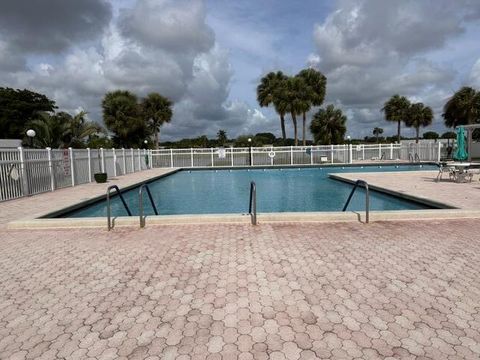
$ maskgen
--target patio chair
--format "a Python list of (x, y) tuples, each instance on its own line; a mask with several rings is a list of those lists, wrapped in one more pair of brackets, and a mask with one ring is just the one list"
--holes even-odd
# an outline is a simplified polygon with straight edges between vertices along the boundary
[(457, 174), (454, 167), (447, 165), (447, 163), (440, 163), (439, 166), (439, 171), (438, 173), (435, 181), (437, 182), (443, 179), (443, 174), (448, 174), (450, 182), (451, 181), (455, 181), (456, 179)]

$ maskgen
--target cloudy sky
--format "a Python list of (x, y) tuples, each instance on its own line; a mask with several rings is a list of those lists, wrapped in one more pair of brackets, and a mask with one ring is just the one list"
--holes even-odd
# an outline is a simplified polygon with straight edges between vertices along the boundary
[[(374, 126), (383, 126), (387, 135), (394, 134), (395, 126), (384, 122), (380, 108), (391, 95), (398, 93), (431, 106), (435, 112), (435, 123), (429, 130), (444, 131), (441, 119), (441, 108), (446, 99), (462, 85), (480, 87), (480, 0), (413, 0), (395, 1), (373, 0), (304, 1), (258, 0), (229, 1), (225, 0), (15, 0), (0, 0), (0, 86), (27, 88), (44, 93), (56, 101), (61, 109), (71, 111), (87, 110), (91, 119), (101, 122), (100, 102), (106, 90), (129, 89), (141, 96), (156, 90), (175, 101), (173, 122), (163, 128), (163, 140), (214, 134), (220, 129), (226, 129), (230, 136), (267, 131), (279, 134), (279, 120), (272, 110), (258, 107), (255, 96), (256, 85), (263, 74), (280, 69), (291, 75), (310, 65), (323, 72), (328, 78), (326, 102), (340, 106), (348, 114), (348, 133), (354, 137), (370, 135)], [(413, 136), (413, 130), (405, 130), (404, 134)], [(292, 136), (291, 122), (287, 134)]]

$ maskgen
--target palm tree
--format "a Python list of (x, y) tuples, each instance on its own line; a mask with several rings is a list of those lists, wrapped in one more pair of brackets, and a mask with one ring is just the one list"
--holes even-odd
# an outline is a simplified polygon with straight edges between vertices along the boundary
[(165, 123), (170, 122), (173, 114), (172, 108), (172, 102), (167, 98), (159, 94), (154, 92), (147, 95), (147, 97), (142, 101), (141, 105), (142, 113), (144, 117), (146, 122), (147, 120), (148, 126), (153, 133), (155, 138), (155, 144), (157, 150), (159, 147), (160, 127)]
[(382, 133), (383, 135), (384, 130), (382, 128), (376, 127), (373, 130), (373, 134), (376, 138), (376, 142), (378, 143), (379, 141), (379, 137)]
[(336, 109), (333, 105), (329, 104), (325, 109), (321, 108), (314, 116), (310, 128), (311, 131), (314, 136), (315, 143), (320, 144), (333, 144), (342, 142), (346, 131), (346, 124), (347, 118), (340, 109)]
[(443, 115), (445, 124), (448, 127), (456, 127), (460, 125), (466, 125), (480, 122), (480, 92), (470, 87), (463, 87), (451, 97), (444, 106), (444, 111)]
[(266, 75), (261, 79), (260, 83), (257, 87), (257, 101), (261, 107), (268, 107), (271, 103), (280, 117), (282, 136), (283, 140), (286, 140), (285, 120), (284, 119), (286, 113), (278, 103), (279, 102), (278, 95), (279, 88), (281, 88), (283, 83), (288, 78), (280, 71), (276, 72), (271, 72)]
[(225, 130), (220, 129), (217, 133), (217, 140), (220, 146), (226, 145), (224, 144), (227, 143), (228, 139), (227, 134)]
[(306, 144), (306, 113), (310, 110), (311, 106), (321, 106), (325, 98), (326, 84), (327, 79), (322, 73), (312, 68), (308, 68), (310, 69), (305, 69), (299, 72), (296, 76), (302, 78), (307, 88), (305, 92), (305, 96), (304, 105), (302, 110), (303, 122), (303, 132), (302, 143), (304, 147)]
[(398, 132), (397, 130), (398, 143), (400, 143), (401, 137), (401, 122), (405, 121), (407, 112), (410, 105), (410, 103), (406, 97), (396, 94), (390, 98), (387, 102), (386, 101), (382, 110), (385, 114), (385, 120), (399, 123), (398, 124)]
[(76, 115), (72, 117), (68, 114), (67, 114), (70, 118), (68, 124), (68, 137), (67, 146), (78, 148), (81, 148), (85, 147), (86, 140), (92, 135), (107, 134), (104, 128), (98, 124), (92, 121), (88, 121), (86, 118), (87, 112), (81, 111)]
[(297, 115), (301, 114), (305, 107), (302, 94), (306, 88), (305, 84), (302, 78), (296, 77), (290, 77), (277, 85), (276, 96), (278, 100), (277, 106), (279, 110), (285, 113), (290, 113), (294, 127), (294, 142), (295, 146), (298, 146), (298, 136)]
[(103, 115), (103, 119), (107, 129), (114, 133), (114, 141), (117, 146), (127, 147), (136, 146), (140, 146), (149, 134), (148, 128), (146, 123), (141, 115), (141, 110), (137, 102), (137, 96), (128, 91), (117, 90), (106, 94), (102, 102)]
[(407, 113), (408, 117), (406, 124), (409, 127), (414, 127), (416, 130), (416, 144), (419, 140), (419, 133), (420, 127), (425, 127), (431, 125), (433, 118), (433, 112), (431, 108), (427, 106), (420, 102), (421, 103), (415, 103), (410, 106)]
[(68, 122), (64, 120), (63, 114), (55, 115), (57, 114), (50, 114), (46, 112), (40, 112), (37, 119), (32, 120), (28, 123), (27, 128), (35, 129), (36, 135), (33, 142), (34, 147), (45, 148), (45, 147), (56, 148), (62, 148), (66, 146), (64, 140), (69, 132), (69, 126)]

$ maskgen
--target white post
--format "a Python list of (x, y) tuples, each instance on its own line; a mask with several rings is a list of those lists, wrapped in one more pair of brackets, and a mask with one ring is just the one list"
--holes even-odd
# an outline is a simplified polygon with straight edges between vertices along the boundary
[(233, 146), (231, 146), (231, 165), (233, 168), (234, 164), (234, 157)]
[(310, 149), (310, 155), (311, 161), (310, 159), (310, 163), (312, 166), (314, 162), (313, 159), (313, 147), (311, 144)]
[(353, 162), (353, 157), (352, 144), (348, 144), (349, 152), (349, 163), (352, 164)]
[(150, 158), (150, 169), (153, 169), (153, 150), (148, 150)]
[(117, 174), (117, 170), (116, 166), (117, 162), (117, 158), (115, 148), (112, 148), (113, 160), (113, 169), (114, 175), (116, 178)]
[(29, 191), (27, 175), (25, 157), (24, 150), (22, 147), (18, 147), (20, 158), (20, 165), (22, 180), (22, 184), (23, 196), (27, 196), (29, 195)]
[(48, 162), (50, 176), (51, 190), (52, 191), (56, 190), (55, 189), (55, 181), (53, 167), (52, 156), (51, 149), (52, 148), (48, 147), (45, 149), (47, 150)]
[(439, 140), (438, 145), (437, 160), (437, 162), (440, 162), (441, 158), (441, 150), (442, 144)]
[(290, 163), (292, 166), (294, 162), (293, 159), (293, 146), (290, 146)]
[(101, 158), (101, 172), (104, 173), (105, 173), (105, 164), (104, 149), (102, 148), (100, 148)]
[(393, 160), (393, 143), (390, 143), (390, 160)]
[(91, 155), (91, 149), (89, 148), (87, 148), (87, 152), (88, 170), (88, 174), (89, 182), (92, 182), (92, 172)]
[(72, 187), (75, 186), (75, 174), (74, 159), (73, 150), (70, 146), (68, 149), (69, 151), (70, 163), (71, 173), (71, 177)]
[(331, 145), (331, 164), (335, 163), (334, 162), (334, 157), (333, 159), (334, 153), (334, 145)]
[(381, 145), (379, 142), (379, 148), (378, 159), (380, 160), (382, 155), (381, 152)]
[(123, 164), (123, 175), (127, 174), (126, 161), (125, 150), (126, 149), (122, 148), (122, 152)]
[(211, 165), (213, 168), (214, 164), (214, 150), (215, 149), (211, 148)]
[(131, 157), (132, 173), (136, 172), (135, 171), (135, 165), (134, 152), (133, 148), (130, 149)]
[(194, 165), (194, 161), (193, 152), (193, 148), (189, 149), (191, 150), (191, 166), (193, 169)]
[(362, 144), (362, 159), (364, 162), (365, 158), (365, 146), (366, 145)]
[(141, 151), (140, 149), (136, 149), (139, 151), (137, 151), (138, 159), (139, 171), (143, 170), (142, 169), (141, 162)]

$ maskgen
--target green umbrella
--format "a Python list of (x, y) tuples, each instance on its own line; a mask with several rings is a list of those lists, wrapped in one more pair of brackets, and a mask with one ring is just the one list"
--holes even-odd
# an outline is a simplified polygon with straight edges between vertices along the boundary
[(454, 155), (454, 160), (461, 161), (468, 159), (468, 154), (465, 147), (465, 136), (464, 127), (460, 126), (457, 131), (457, 147), (456, 151)]

